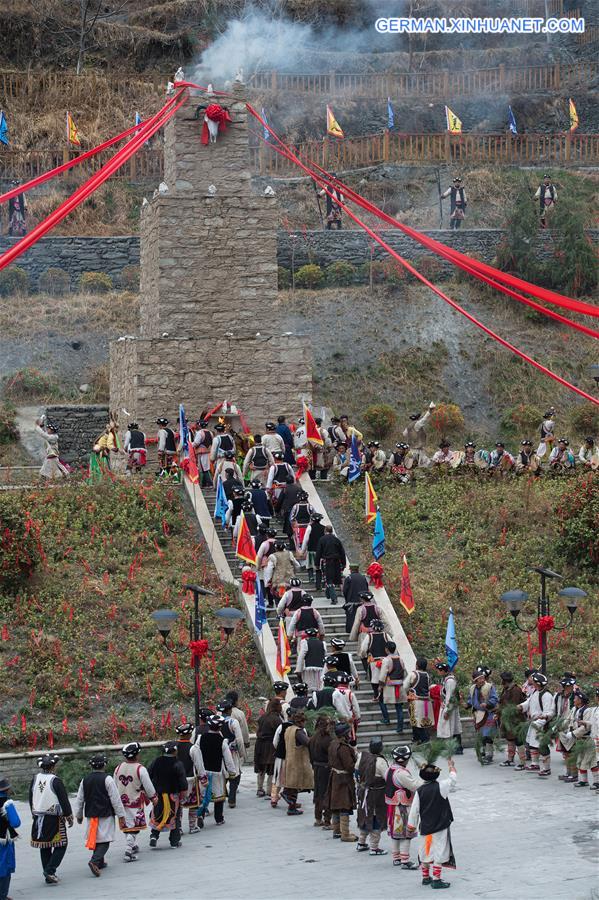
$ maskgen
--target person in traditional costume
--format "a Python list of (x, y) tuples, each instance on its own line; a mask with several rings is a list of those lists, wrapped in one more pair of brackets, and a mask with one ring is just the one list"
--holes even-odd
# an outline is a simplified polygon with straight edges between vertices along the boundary
[(32, 815), (31, 846), (39, 849), (44, 878), (47, 884), (55, 884), (60, 881), (56, 873), (66, 853), (68, 843), (67, 826), (72, 828), (74, 820), (70, 801), (64, 784), (54, 771), (60, 759), (56, 754), (45, 754), (38, 759), (39, 772), (32, 779), (29, 790), (29, 803)]
[(389, 711), (389, 704), (393, 705), (396, 713), (396, 733), (402, 733), (404, 725), (403, 696), (403, 681), (405, 677), (405, 670), (395, 642), (388, 641), (385, 648), (387, 654), (382, 661), (379, 673), (379, 685), (378, 700), (383, 723), (389, 726), (390, 722)]
[(294, 466), (295, 459), (293, 450), (294, 446), (293, 437), (291, 430), (287, 424), (285, 416), (279, 416), (277, 420), (276, 432), (280, 435), (283, 440), (285, 449), (284, 454), (284, 461), (291, 466)]
[(535, 200), (539, 201), (540, 211), (540, 224), (543, 229), (547, 227), (547, 214), (553, 211), (557, 202), (557, 191), (551, 180), (550, 175), (544, 175), (542, 184), (537, 189), (534, 196)]
[(429, 740), (429, 730), (434, 724), (432, 705), (430, 697), (430, 677), (427, 671), (427, 659), (419, 656), (416, 661), (416, 669), (412, 672), (407, 674), (404, 680), (403, 687), (408, 703), (413, 735), (413, 741), (418, 744), (425, 743)]
[(537, 451), (537, 456), (541, 459), (546, 455), (548, 448), (551, 452), (555, 439), (555, 423), (554, 419), (556, 410), (552, 407), (544, 413), (544, 418), (540, 427), (540, 442)]
[(192, 446), (196, 454), (198, 464), (198, 468), (201, 473), (201, 479), (200, 486), (212, 487), (211, 466), (210, 454), (213, 437), (208, 427), (208, 421), (204, 419), (200, 419), (197, 424), (198, 426), (193, 439)]
[(274, 505), (278, 500), (286, 485), (290, 479), (294, 480), (294, 472), (291, 464), (285, 461), (284, 453), (280, 451), (273, 451), (273, 464), (269, 469), (266, 484), (266, 488)]
[(274, 503), (276, 513), (281, 517), (283, 524), (283, 531), (287, 536), (292, 537), (292, 527), (289, 519), (289, 515), (293, 507), (298, 501), (299, 495), (304, 492), (300, 484), (295, 480), (294, 476), (289, 476), (285, 486)]
[(210, 460), (214, 463), (220, 458), (224, 456), (227, 451), (231, 451), (234, 455), (236, 449), (234, 437), (227, 431), (224, 422), (219, 421), (214, 427), (214, 432), (210, 450)]
[(323, 536), (325, 532), (325, 527), (322, 523), (323, 515), (313, 510), (311, 511), (309, 524), (305, 530), (300, 549), (306, 558), (307, 572), (310, 581), (314, 582), (316, 590), (320, 590), (322, 586), (322, 573), (320, 568), (316, 564), (316, 554), (320, 540)]
[(140, 831), (147, 828), (145, 809), (147, 803), (156, 804), (158, 799), (157, 794), (146, 768), (139, 760), (142, 745), (135, 741), (127, 744), (121, 749), (125, 760), (116, 767), (113, 777), (125, 811), (125, 826), (122, 830), (126, 835), (127, 848), (124, 855), (125, 862), (135, 862), (140, 849), (137, 841)]
[(498, 704), (498, 698), (494, 685), (487, 678), (485, 667), (479, 666), (472, 672), (472, 681), (469, 691), (469, 695), (466, 705), (471, 709), (474, 727), (482, 746), (479, 760), (482, 765), (491, 765), (493, 761), (494, 749), (494, 740), (497, 734), (497, 716), (496, 711)]
[(208, 731), (198, 736), (190, 751), (191, 757), (203, 787), (202, 805), (198, 811), (198, 815), (204, 817), (211, 801), (214, 805), (214, 818), (216, 826), (225, 824), (224, 813), (224, 805), (226, 797), (226, 779), (236, 777), (236, 769), (227, 740), (222, 734), (221, 729), (224, 724), (224, 719), (221, 715), (215, 714), (208, 719)]
[(312, 467), (309, 472), (310, 477), (314, 480), (317, 476), (320, 480), (327, 480), (328, 476), (328, 472), (332, 464), (332, 442), (327, 429), (323, 427), (322, 418), (316, 416), (315, 423), (322, 441), (322, 445), (315, 444), (311, 444), (312, 454)]
[(349, 653), (344, 650), (346, 642), (343, 638), (335, 637), (330, 640), (330, 649), (331, 653), (335, 658), (335, 663), (334, 667), (325, 662), (327, 671), (333, 669), (344, 672), (352, 678), (354, 687), (357, 689), (360, 683), (360, 678), (354, 661), (353, 654)]
[(391, 636), (385, 632), (385, 624), (382, 620), (374, 619), (370, 625), (370, 629), (361, 634), (358, 651), (362, 660), (367, 662), (367, 674), (372, 688), (374, 702), (379, 700), (381, 673), (381, 667), (387, 653), (387, 645), (392, 641)]
[[(198, 809), (201, 803), (201, 790), (191, 755), (192, 737), (195, 726), (191, 723), (181, 723), (175, 729), (178, 736), (177, 742), (177, 758), (184, 768), (187, 781), (187, 792), (181, 803), (181, 807), (188, 810), (189, 833), (194, 834), (199, 832), (203, 826), (203, 819), (198, 819)], [(181, 815), (181, 830), (184, 828)]]
[(127, 472), (141, 474), (146, 464), (147, 459), (146, 438), (145, 433), (141, 431), (137, 422), (133, 421), (128, 424), (127, 431), (124, 438), (123, 448), (127, 455)]
[(436, 404), (431, 401), (427, 410), (423, 413), (418, 412), (409, 416), (409, 423), (404, 430), (402, 435), (406, 440), (417, 462), (418, 466), (423, 467), (430, 465), (430, 460), (425, 451), (426, 437), (426, 426), (430, 419), (432, 411), (436, 408)]
[(498, 440), (495, 445), (495, 449), (491, 452), (488, 469), (491, 472), (502, 472), (509, 471), (514, 465), (514, 459), (512, 455), (506, 451), (504, 442)]
[(309, 501), (307, 492), (303, 492), (298, 495), (298, 500), (291, 510), (289, 516), (289, 520), (292, 527), (294, 544), (296, 549), (296, 553), (304, 555), (302, 549), (305, 533), (311, 522), (312, 514), (314, 511)]
[(115, 816), (117, 816), (121, 830), (126, 827), (126, 814), (114, 779), (106, 773), (107, 757), (103, 754), (95, 754), (89, 761), (92, 771), (85, 776), (80, 783), (74, 806), (74, 813), (78, 823), (82, 824), (84, 816), (88, 820), (86, 846), (93, 853), (88, 865), (94, 877), (100, 877), (102, 869), (106, 867), (105, 856), (115, 836)]
[(359, 834), (356, 850), (360, 852), (369, 852), (370, 857), (387, 855), (387, 851), (380, 847), (381, 833), (387, 830), (387, 810), (385, 792), (388, 763), (383, 754), (383, 740), (378, 736), (370, 740), (368, 751), (364, 750), (359, 754), (357, 761), (357, 822)]
[(228, 744), (235, 769), (235, 775), (230, 777), (228, 785), (228, 806), (232, 809), (236, 807), (236, 798), (241, 778), (242, 769), (246, 754), (242, 731), (239, 723), (232, 713), (233, 704), (230, 696), (226, 696), (216, 704), (216, 709), (224, 720), (221, 726), (221, 731)]
[(270, 521), (274, 514), (272, 503), (267, 492), (258, 478), (251, 482), (250, 489), (250, 501), (254, 511), (261, 523), (270, 524)]
[(305, 710), (308, 704), (309, 696), (307, 684), (301, 681), (297, 681), (292, 687), (294, 696), (288, 705), (287, 712), (289, 718), (294, 710)]
[(178, 758), (176, 741), (170, 740), (163, 745), (162, 754), (155, 758), (149, 767), (148, 772), (157, 794), (157, 801), (153, 808), (150, 818), (151, 830), (149, 846), (155, 848), (161, 833), (166, 830), (169, 834), (169, 840), (170, 846), (176, 848), (181, 846), (182, 804), (187, 794), (188, 783), (184, 765)]
[(450, 198), (450, 229), (455, 230), (459, 229), (463, 220), (464, 220), (468, 203), (468, 199), (463, 184), (462, 178), (458, 177), (453, 179), (452, 185), (441, 194), (441, 199)]
[[(283, 723), (281, 701), (275, 698), (268, 701), (265, 713), (259, 717), (256, 729), (256, 738), (254, 750), (254, 769), (257, 779), (257, 785), (256, 796), (262, 798), (271, 795), (275, 756), (275, 748), (273, 744), (274, 735), (277, 729)], [(265, 788), (265, 777), (266, 779), (266, 791)]]
[(274, 465), (274, 459), (271, 451), (264, 445), (260, 434), (254, 434), (254, 445), (249, 449), (244, 459), (242, 470), (244, 478), (251, 472), (252, 479), (259, 479), (263, 485), (266, 486), (270, 468)]
[(243, 481), (237, 477), (236, 473), (233, 468), (224, 470), (224, 479), (222, 482), (223, 489), (227, 502), (233, 501), (234, 493), (237, 490), (241, 491), (241, 495), (243, 495)]
[[(251, 502), (248, 498), (248, 493), (246, 492), (241, 506), (241, 510), (244, 515), (244, 519), (252, 539), (257, 535), (259, 525), (263, 523), (261, 518), (255, 514), (253, 506)], [(241, 515), (237, 515), (232, 533), (233, 543), (235, 544), (237, 540), (242, 521)]]
[(444, 439), (439, 445), (439, 449), (433, 454), (432, 461), (433, 465), (444, 465), (451, 466), (454, 460), (454, 453), (450, 448), (450, 442)]
[(309, 629), (314, 629), (322, 640), (325, 636), (325, 630), (323, 621), (321, 616), (317, 609), (312, 606), (313, 598), (310, 594), (304, 594), (302, 598), (302, 606), (297, 610), (293, 614), (288, 622), (287, 633), (290, 640), (297, 636), (300, 640)]
[(330, 775), (325, 804), (331, 812), (331, 819), (333, 827), (333, 837), (338, 837), (343, 842), (357, 842), (358, 836), (350, 831), (349, 819), (356, 806), (356, 799), (354, 773), (357, 759), (357, 752), (351, 744), (351, 726), (346, 722), (337, 722), (334, 727), (334, 737), (330, 744), (328, 754), (328, 762), (330, 770)]
[(267, 588), (270, 602), (275, 605), (285, 591), (287, 584), (290, 580), (301, 567), (299, 563), (283, 541), (275, 541), (274, 550), (268, 557), (266, 566), (264, 570), (264, 583)]
[(369, 633), (372, 628), (372, 623), (376, 620), (381, 621), (388, 625), (385, 615), (381, 607), (375, 602), (373, 593), (367, 588), (358, 594), (361, 605), (357, 608), (351, 629), (349, 640), (354, 641), (358, 639), (358, 635), (362, 633)]
[(441, 691), (441, 703), (437, 727), (437, 737), (445, 739), (453, 739), (457, 744), (456, 754), (463, 754), (462, 739), (462, 725), (460, 717), (460, 694), (457, 680), (454, 672), (447, 663), (439, 662), (434, 665), (437, 670), (443, 674), (443, 681)]
[(525, 439), (521, 441), (521, 448), (516, 457), (515, 462), (515, 468), (516, 474), (527, 474), (540, 475), (540, 459), (533, 449), (533, 445), (531, 439)]
[(287, 617), (292, 616), (297, 610), (301, 608), (305, 592), (302, 588), (302, 582), (298, 577), (292, 577), (289, 582), (287, 589), (283, 594), (277, 606), (277, 615), (280, 617), (284, 616)]
[[(555, 718), (568, 723), (564, 731), (570, 730), (569, 726), (573, 723), (574, 697), (574, 690), (576, 686), (576, 679), (567, 673), (560, 681), (561, 690), (555, 693), (554, 702)], [(566, 747), (558, 737), (556, 741), (556, 750), (562, 754), (566, 767), (566, 774), (558, 776), (558, 780), (573, 783), (577, 781), (577, 767), (575, 758), (571, 753), (572, 746)]]
[(350, 457), (347, 446), (344, 442), (340, 442), (335, 445), (332, 463), (332, 470), (342, 478), (346, 479), (349, 471)]
[[(226, 450), (223, 455), (218, 457), (215, 463), (210, 463), (214, 468), (214, 478), (215, 482), (220, 478), (223, 483), (223, 490), (227, 482), (227, 476), (230, 471), (232, 478), (231, 487), (237, 486), (243, 488), (243, 475), (241, 469), (236, 461), (235, 452), (231, 450)], [(224, 494), (227, 495), (226, 489)]]
[(275, 452), (285, 453), (285, 443), (283, 439), (277, 431), (277, 425), (273, 422), (267, 422), (265, 425), (265, 433), (262, 438), (262, 443), (265, 448), (270, 451), (273, 456)]
[(321, 827), (325, 830), (332, 830), (331, 819), (331, 813), (326, 805), (326, 801), (330, 771), (328, 760), (329, 747), (333, 739), (332, 728), (333, 722), (328, 716), (320, 715), (316, 719), (314, 732), (309, 741), (309, 750), (314, 779), (314, 789), (313, 793), (314, 807), (314, 827)]
[(290, 727), (286, 729), (284, 736), (285, 748), (285, 762), (282, 797), (288, 804), (287, 816), (303, 815), (303, 811), (297, 801), (299, 792), (313, 791), (314, 785), (314, 778), (312, 766), (310, 760), (309, 743), (310, 739), (305, 728), (306, 717), (302, 710), (296, 710), (290, 713)]
[(372, 456), (372, 471), (376, 473), (381, 473), (385, 468), (387, 464), (387, 457), (384, 450), (380, 446), (380, 442), (378, 441), (371, 442)]
[[(334, 225), (338, 230), (342, 230), (342, 205), (345, 198), (341, 191), (332, 185), (328, 185), (326, 191), (324, 188), (318, 191), (318, 197), (326, 197), (326, 229), (331, 231)], [(336, 178), (335, 173), (330, 173), (330, 178)]]
[[(271, 792), (271, 808), (276, 808), (281, 797), (289, 804), (289, 801), (281, 793), (284, 786), (285, 771), (286, 749), (285, 735), (286, 731), (292, 724), (291, 720), (287, 718), (286, 713), (284, 708), (283, 713), (283, 720), (275, 732), (273, 739), (273, 746), (275, 749), (275, 760)], [(297, 807), (301, 807), (301, 804), (296, 804)]]
[(569, 441), (565, 438), (561, 438), (551, 452), (549, 460), (550, 468), (555, 471), (566, 471), (575, 468), (575, 457), (569, 447)]
[[(587, 742), (591, 734), (594, 715), (593, 711), (589, 704), (589, 696), (577, 687), (573, 692), (573, 711), (570, 729), (566, 734), (560, 736), (565, 744), (570, 744), (570, 748), (579, 742)], [(597, 763), (594, 742), (590, 742), (590, 749), (581, 748), (578, 761), (578, 778), (574, 784), (575, 788), (588, 787), (590, 782), (591, 789), (594, 789), (594, 785), (599, 783), (599, 767)]]
[(246, 500), (243, 488), (233, 487), (232, 495), (227, 504), (227, 509), (225, 517), (225, 526), (233, 532), (238, 518), (239, 518)]
[(68, 476), (69, 472), (68, 468), (61, 462), (59, 457), (58, 440), (59, 440), (57, 430), (54, 424), (47, 421), (46, 417), (44, 416), (36, 420), (36, 432), (45, 440), (45, 447), (44, 452), (45, 458), (39, 473), (41, 477), (50, 480), (63, 478)]
[(524, 672), (525, 681), (522, 683), (521, 688), (525, 696), (525, 697), (529, 697), (536, 689), (533, 677), (535, 670), (530, 668), (526, 668)]
[(349, 634), (353, 627), (355, 620), (357, 610), (361, 607), (362, 603), (361, 595), (365, 593), (369, 592), (369, 584), (365, 575), (360, 573), (360, 568), (358, 563), (349, 563), (349, 573), (344, 579), (342, 588), (344, 599), (343, 607), (345, 614), (345, 631)]
[(314, 692), (309, 698), (305, 708), (310, 709), (317, 710), (327, 707), (333, 709), (333, 696), (337, 688), (339, 671), (335, 670), (325, 672), (323, 679), (323, 686), (321, 690)]
[(595, 705), (591, 711), (591, 738), (593, 742), (595, 750), (594, 764), (595, 766), (595, 782), (590, 786), (591, 790), (598, 792), (599, 790), (599, 781), (596, 773), (599, 772), (599, 687), (597, 687), (595, 691)]
[(325, 668), (326, 646), (324, 640), (318, 636), (318, 630), (314, 628), (309, 628), (304, 631), (303, 636), (298, 642), (297, 660), (295, 671), (298, 676), (306, 685), (309, 691), (317, 691), (322, 688)]
[(408, 767), (412, 752), (408, 745), (399, 745), (392, 750), (393, 761), (386, 772), (385, 779), (385, 801), (387, 805), (387, 829), (391, 839), (393, 866), (408, 870), (418, 869), (418, 864), (410, 860), (411, 841), (415, 835), (415, 831), (408, 831), (408, 818), (413, 799), (416, 791), (424, 782), (419, 776), (414, 774)]
[(455, 789), (457, 774), (453, 762), (448, 760), (449, 777), (438, 781), (441, 769), (430, 762), (420, 766), (419, 773), (424, 783), (416, 790), (408, 817), (408, 831), (415, 835), (418, 825), (422, 841), (419, 856), (422, 874), (422, 885), (429, 885), (434, 889), (449, 888), (450, 884), (442, 879), (442, 867), (455, 868), (455, 864), (450, 831), (453, 816), (448, 797), (450, 792)]
[(361, 715), (359, 703), (356, 695), (351, 687), (352, 677), (345, 672), (338, 671), (336, 677), (336, 686), (332, 696), (332, 704), (336, 711), (339, 720), (347, 723), (350, 727), (350, 731), (348, 739), (351, 744), (355, 746), (357, 739), (357, 731), (360, 723)]
[(409, 444), (404, 442), (398, 442), (395, 446), (395, 450), (390, 453), (387, 463), (390, 475), (397, 479), (402, 483), (408, 483), (413, 477), (413, 470), (417, 467), (418, 463), (417, 459), (412, 453)]
[(543, 673), (535, 671), (532, 676), (535, 687), (533, 692), (519, 707), (526, 715), (530, 723), (526, 737), (526, 742), (531, 752), (531, 763), (526, 767), (527, 771), (538, 772), (540, 777), (547, 777), (551, 774), (550, 765), (550, 752), (549, 747), (542, 757), (540, 753), (540, 735), (546, 728), (548, 723), (554, 716), (555, 711), (553, 697), (547, 686), (549, 680)]
[(159, 428), (157, 435), (158, 458), (160, 470), (163, 473), (170, 474), (173, 468), (173, 464), (176, 460), (177, 446), (174, 433), (172, 429), (168, 427), (169, 423), (168, 419), (164, 417), (160, 417), (155, 421)]
[[(519, 738), (515, 730), (502, 720), (502, 715), (507, 708), (518, 706), (525, 701), (526, 697), (520, 686), (515, 684), (512, 672), (505, 671), (500, 674), (502, 687), (497, 708), (497, 716), (500, 729), (500, 735), (507, 741), (506, 758), (499, 766), (506, 767), (514, 767), (515, 771), (524, 771), (526, 758), (525, 746)], [(515, 764), (516, 752), (519, 762)], [(525, 720), (521, 712), (521, 721)]]
[(21, 825), (21, 821), (13, 801), (10, 797), (12, 789), (8, 778), (0, 775), (0, 899), (5, 900), (11, 900), (8, 896), (12, 875), (15, 871), (16, 867), (15, 840), (19, 836), (17, 830)]
[(319, 541), (316, 551), (314, 562), (316, 567), (321, 569), (326, 595), (332, 604), (337, 604), (337, 589), (341, 587), (344, 569), (346, 564), (346, 554), (342, 543), (334, 533), (331, 525), (326, 525), (324, 534)]
[(10, 198), (8, 206), (8, 235), (12, 237), (23, 237), (27, 232), (26, 222), (27, 208), (27, 201), (24, 193), (20, 193), (15, 196)]
[(592, 436), (587, 436), (580, 447), (578, 455), (578, 461), (586, 467), (595, 470), (599, 468), (599, 451)]
[(235, 690), (231, 690), (227, 692), (227, 698), (232, 701), (231, 715), (238, 723), (241, 731), (242, 739), (246, 757), (251, 745), (250, 734), (246, 715), (240, 707), (239, 709), (239, 693)]

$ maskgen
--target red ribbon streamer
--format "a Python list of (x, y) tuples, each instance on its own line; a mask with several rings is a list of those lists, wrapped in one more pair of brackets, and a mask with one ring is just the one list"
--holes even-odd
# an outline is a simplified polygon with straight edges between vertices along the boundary
[(254, 570), (244, 567), (242, 570), (242, 592), (251, 596), (255, 595), (256, 572)]
[(377, 589), (384, 587), (383, 578), (384, 570), (381, 564), (375, 561), (371, 563), (366, 571), (366, 574), (370, 579), (373, 585)]
[(542, 635), (554, 629), (555, 625), (554, 617), (550, 615), (539, 617), (537, 622), (538, 638), (539, 636), (538, 652), (542, 653)]
[(190, 665), (193, 668), (196, 662), (199, 664), (208, 651), (209, 647), (208, 641), (204, 639), (194, 640), (189, 642), (189, 648), (191, 652)]

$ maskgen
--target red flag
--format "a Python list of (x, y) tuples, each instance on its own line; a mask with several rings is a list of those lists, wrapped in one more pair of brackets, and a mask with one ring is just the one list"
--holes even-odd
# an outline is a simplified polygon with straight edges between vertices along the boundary
[(324, 442), (318, 427), (312, 414), (304, 402), (303, 406), (305, 426), (306, 428), (306, 436), (309, 442), (323, 447)]
[(238, 532), (235, 554), (240, 558), (251, 565), (256, 565), (257, 561), (257, 556), (252, 537), (243, 512), (240, 512), (240, 524)]
[(189, 463), (188, 472), (188, 476), (190, 480), (193, 484), (199, 484), (199, 476), (195, 451), (192, 446), (191, 438), (190, 437), (188, 442), (189, 450), (189, 455), (188, 459)]
[(403, 559), (400, 602), (408, 614), (411, 614), (415, 608), (415, 604), (411, 587), (409, 571), (406, 557), (404, 554)]
[(281, 678), (285, 678), (291, 667), (289, 662), (290, 656), (290, 646), (283, 619), (279, 619), (279, 625), (277, 641), (276, 670)]
[(378, 498), (371, 481), (368, 471), (365, 475), (365, 517), (368, 524), (372, 523), (376, 518), (377, 506)]

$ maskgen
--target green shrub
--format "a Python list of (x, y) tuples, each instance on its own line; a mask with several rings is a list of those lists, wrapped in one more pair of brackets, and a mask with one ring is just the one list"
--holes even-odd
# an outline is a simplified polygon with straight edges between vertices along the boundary
[(444, 437), (453, 437), (464, 432), (465, 425), (463, 414), (459, 405), (452, 403), (442, 403), (437, 405), (431, 414), (431, 424), (438, 433)]
[(120, 277), (121, 286), (124, 290), (129, 291), (138, 292), (140, 287), (140, 267), (137, 265), (127, 265), (122, 269)]
[(284, 267), (279, 266), (277, 270), (278, 284), (278, 288), (282, 290), (290, 288), (292, 283), (291, 274), (290, 270)]
[(439, 278), (443, 271), (443, 265), (440, 259), (433, 255), (424, 255), (419, 257), (415, 263), (415, 267), (424, 277), (433, 282)]
[(31, 367), (26, 367), (4, 378), (3, 395), (6, 400), (18, 401), (29, 400), (38, 400), (58, 397), (61, 393), (60, 386), (55, 378)]
[(507, 218), (505, 238), (497, 251), (497, 265), (500, 270), (515, 273), (520, 277), (532, 282), (538, 283), (541, 279), (543, 267), (539, 260), (536, 244), (539, 228), (539, 209), (537, 201), (532, 201), (530, 195), (527, 191), (523, 191), (517, 197)]
[(324, 274), (320, 266), (313, 264), (307, 264), (298, 269), (295, 276), (295, 286), (301, 288), (314, 289), (320, 287), (324, 281)]
[(594, 404), (588, 403), (583, 403), (576, 406), (571, 410), (570, 417), (570, 423), (572, 432), (581, 436), (599, 436), (599, 410)]
[(376, 439), (384, 438), (395, 426), (397, 421), (397, 416), (395, 410), (390, 405), (383, 403), (369, 405), (364, 412), (363, 417), (369, 429)]
[(582, 567), (588, 567), (595, 572), (599, 563), (599, 481), (593, 474), (577, 485), (577, 490), (567, 489), (562, 498), (562, 503), (555, 509), (560, 532), (561, 544), (560, 548), (570, 563)]
[(501, 423), (503, 429), (510, 434), (514, 433), (522, 435), (524, 437), (529, 437), (539, 431), (540, 424), (543, 419), (542, 410), (532, 405), (522, 403), (505, 411)]
[(67, 271), (59, 267), (50, 267), (40, 276), (39, 283), (39, 287), (41, 291), (53, 296), (58, 296), (70, 291), (70, 276)]
[(19, 438), (19, 434), (15, 418), (15, 409), (12, 404), (6, 403), (0, 406), (0, 444), (7, 444), (16, 442)]
[(394, 285), (398, 285), (402, 283), (407, 279), (408, 273), (404, 266), (401, 265), (398, 261), (391, 257), (382, 262), (382, 270), (384, 274), (384, 280), (387, 284)]
[(346, 286), (351, 284), (355, 281), (356, 270), (354, 265), (344, 260), (337, 260), (326, 268), (325, 272), (327, 284), (332, 285)]
[(20, 294), (28, 294), (30, 289), (30, 279), (28, 273), (22, 268), (18, 266), (11, 266), (0, 271), (0, 296), (5, 297)]
[(599, 277), (599, 261), (594, 247), (585, 232), (586, 223), (584, 210), (580, 203), (569, 200), (565, 204), (556, 206), (549, 222), (555, 238), (555, 253), (548, 267), (551, 287), (578, 295), (590, 294), (596, 289)]
[(113, 289), (113, 282), (111, 277), (105, 273), (91, 271), (82, 273), (79, 279), (79, 288), (83, 293), (100, 294), (107, 293)]
[(387, 272), (385, 264), (383, 261), (374, 259), (372, 263), (368, 261), (359, 266), (357, 269), (358, 278), (369, 285), (371, 276), (373, 284), (381, 284), (385, 282)]

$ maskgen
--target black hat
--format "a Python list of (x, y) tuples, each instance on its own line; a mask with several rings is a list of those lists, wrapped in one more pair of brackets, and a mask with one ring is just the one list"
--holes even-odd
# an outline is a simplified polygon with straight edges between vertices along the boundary
[(561, 437), (563, 438), (558, 439), (558, 443), (564, 443), (567, 447), (569, 444), (569, 440), (565, 438)]
[(224, 432), (225, 428), (224, 424), (220, 423), (219, 423), (215, 425), (215, 431), (220, 432)]
[(345, 722), (337, 722), (334, 727), (335, 734), (338, 738), (346, 735), (350, 733), (351, 728), (349, 724)]
[(369, 752), (374, 755), (378, 755), (382, 754), (383, 750), (383, 739), (379, 736), (370, 739), (369, 746)]
[(156, 419), (156, 424), (158, 424), (162, 426), (164, 426), (168, 425), (168, 419), (164, 417), (160, 417)]
[(298, 501), (303, 502), (307, 501), (308, 500), (308, 496), (307, 492), (303, 491), (300, 491), (297, 496)]
[(251, 487), (257, 489), (262, 488), (262, 484), (260, 480), (258, 479), (253, 479), (251, 482)]
[(244, 496), (244, 490), (240, 487), (234, 487), (233, 490), (233, 494), (238, 497), (240, 496)]
[(328, 671), (324, 674), (323, 681), (324, 685), (330, 687), (334, 687), (337, 683), (337, 673)]
[(304, 593), (302, 597), (302, 605), (309, 606), (311, 605), (314, 599), (312, 595), (305, 593)]
[(175, 728), (177, 734), (184, 735), (190, 735), (194, 729), (194, 725), (191, 723), (183, 723), (179, 725)]
[(505, 443), (501, 441), (497, 441), (495, 444), (495, 447), (499, 448), (500, 447), (505, 449)]
[(309, 637), (314, 637), (318, 635), (318, 630), (315, 628), (308, 628), (304, 630), (304, 634)]
[(288, 583), (288, 584), (290, 588), (294, 588), (301, 587), (302, 583), (300, 579), (296, 577), (291, 577)]
[(339, 684), (345, 684), (349, 685), (352, 681), (352, 677), (347, 672), (341, 671), (336, 674), (337, 682)]
[(325, 663), (328, 667), (332, 668), (336, 668), (339, 664), (339, 660), (337, 656), (332, 654), (325, 657)]
[(275, 550), (280, 552), (286, 549), (286, 544), (284, 540), (277, 540), (275, 543)]
[(535, 671), (532, 675), (532, 678), (535, 683), (543, 687), (547, 685), (548, 681), (547, 677), (543, 673)]
[(296, 696), (302, 696), (307, 694), (308, 690), (307, 685), (303, 682), (298, 682), (293, 685), (293, 690)]
[(265, 428), (268, 430), (274, 430), (276, 429), (276, 425), (274, 422), (270, 422), (270, 421), (265, 423)]
[(43, 755), (39, 757), (37, 762), (39, 768), (44, 769), (50, 769), (54, 767), (59, 762), (60, 758), (57, 754), (48, 753)]
[(128, 428), (131, 429), (137, 429), (139, 426), (137, 422), (135, 421), (133, 421), (128, 423)]
[(204, 428), (208, 426), (208, 420), (202, 418), (202, 419), (199, 420), (199, 426), (202, 428)]
[(374, 595), (371, 591), (367, 590), (368, 591), (363, 591), (359, 593), (359, 599), (364, 601), (368, 601), (374, 599)]
[(546, 174), (543, 177), (543, 179), (547, 179), (550, 180), (550, 175)]
[(330, 640), (331, 645), (336, 649), (340, 650), (344, 648), (346, 643), (344, 639), (335, 637)]
[(560, 685), (563, 687), (568, 686), (574, 686), (576, 683), (576, 679), (572, 677), (568, 677), (564, 676), (560, 681)]
[(432, 763), (424, 762), (419, 768), (419, 772), (422, 779), (426, 781), (435, 781), (439, 776), (441, 769)]
[(226, 460), (231, 460), (235, 459), (235, 454), (233, 450), (226, 450), (224, 456)]
[(174, 740), (168, 740), (163, 745), (163, 754), (170, 756), (177, 754), (177, 742)]
[(443, 662), (438, 662), (435, 664), (435, 668), (440, 671), (446, 672), (450, 672), (450, 668), (448, 664)]
[(125, 744), (121, 751), (125, 759), (132, 760), (139, 754), (142, 748), (140, 743), (136, 741)]
[(269, 527), (267, 531), (267, 537), (272, 538), (276, 537), (277, 533), (276, 529)]
[(509, 683), (513, 682), (514, 678), (513, 673), (510, 671), (505, 671), (500, 673), (500, 677), (501, 681), (507, 682)]
[(543, 414), (546, 417), (550, 417), (555, 414), (555, 410), (552, 408), (548, 410)]
[(414, 413), (409, 416), (410, 420), (415, 421), (421, 418), (421, 413)]
[(199, 712), (199, 716), (202, 721), (208, 721), (210, 717), (214, 714), (212, 709), (205, 707), (200, 707)]
[(397, 761), (405, 761), (409, 760), (412, 755), (412, 749), (407, 745), (399, 745), (392, 749), (392, 757)]
[(107, 763), (107, 758), (104, 753), (100, 753), (92, 756), (89, 760), (89, 764), (93, 770), (97, 770), (101, 769), (105, 767)]
[(521, 441), (521, 445), (524, 446), (532, 446), (532, 441), (528, 439), (525, 439)]
[(450, 446), (450, 442), (446, 440), (443, 440), (439, 445), (439, 449), (443, 449), (451, 447)]
[(585, 438), (585, 442), (590, 444), (594, 444), (594, 437), (592, 436), (586, 436)]
[(284, 459), (284, 452), (283, 452), (279, 450), (278, 451), (274, 451), (272, 455), (276, 459)]
[(214, 730), (218, 730), (225, 722), (224, 717), (218, 714), (212, 714), (208, 719), (208, 724), (210, 728)]
[(588, 704), (589, 700), (588, 695), (581, 690), (582, 689), (576, 688), (573, 693), (573, 696), (578, 697), (584, 704)]
[(316, 522), (320, 522), (323, 518), (323, 514), (316, 512), (312, 512), (311, 515), (311, 520)]
[(476, 448), (476, 444), (472, 441), (469, 441), (465, 443), (464, 447), (467, 448), (471, 448), (475, 449)]
[(576, 674), (572, 672), (566, 671), (562, 674), (564, 678), (570, 678), (576, 680)]
[(478, 666), (473, 670), (472, 675), (472, 679), (474, 682), (477, 678), (481, 677), (486, 678), (486, 671), (484, 667)]
[(375, 619), (371, 621), (370, 626), (373, 632), (378, 632), (376, 633), (384, 632), (385, 626), (383, 621), (379, 619)]
[(288, 683), (281, 681), (275, 681), (273, 684), (273, 688), (276, 693), (282, 692), (284, 690), (286, 691), (289, 687)]
[(221, 699), (216, 703), (216, 707), (217, 711), (222, 713), (229, 709), (232, 709), (233, 705), (231, 698), (227, 696)]
[(0, 776), (0, 793), (6, 793), (11, 789), (11, 785), (9, 779), (5, 776)]
[(267, 523), (263, 522), (261, 522), (257, 527), (257, 531), (265, 535), (266, 535), (268, 531), (268, 527)]

